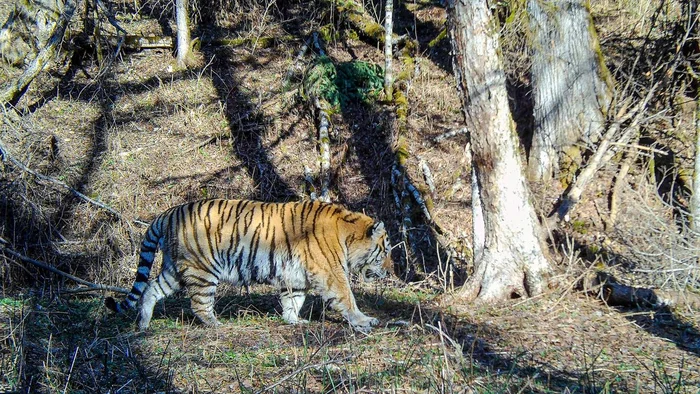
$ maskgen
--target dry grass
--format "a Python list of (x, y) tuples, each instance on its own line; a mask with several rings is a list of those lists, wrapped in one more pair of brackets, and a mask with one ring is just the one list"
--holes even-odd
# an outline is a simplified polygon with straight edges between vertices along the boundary
[[(159, 307), (149, 332), (135, 335), (131, 317), (108, 315), (102, 305), (102, 294), (68, 294), (71, 284), (3, 256), (0, 265), (3, 286), (0, 301), (0, 390), (40, 392), (502, 392), (577, 392), (695, 393), (700, 382), (698, 316), (690, 310), (613, 309), (574, 290), (577, 276), (596, 260), (618, 267), (621, 277), (631, 282), (651, 278), (617, 263), (622, 259), (652, 264), (632, 252), (644, 252), (659, 231), (675, 243), (681, 236), (673, 231), (673, 209), (659, 200), (641, 161), (626, 193), (617, 234), (602, 231), (608, 187), (617, 167), (611, 166), (579, 208), (567, 233), (583, 259), (561, 256), (559, 289), (539, 298), (495, 307), (467, 306), (461, 310), (438, 310), (433, 299), (452, 285), (445, 261), (431, 261), (432, 248), (417, 260), (434, 271), (417, 283), (395, 281), (379, 286), (357, 285), (360, 307), (381, 320), (382, 325), (368, 336), (352, 332), (341, 317), (324, 309), (318, 298), (307, 306), (311, 324), (291, 327), (281, 321), (277, 302), (269, 287), (254, 287), (248, 296), (233, 288), (222, 288), (216, 310), (225, 325), (216, 331), (201, 327), (194, 318), (184, 297), (169, 298)], [(249, 198), (280, 201), (307, 197), (303, 168), (316, 168), (315, 123), (297, 88), (301, 75), (293, 75), (289, 89), (283, 89), (284, 78), (302, 42), (314, 28), (338, 21), (337, 15), (323, 14), (323, 4), (311, 1), (292, 5), (263, 1), (231, 1), (211, 5), (230, 7), (215, 15), (216, 26), (198, 33), (214, 36), (254, 37), (283, 34), (298, 37), (268, 48), (204, 46), (193, 70), (177, 71), (170, 53), (159, 51), (125, 54), (98, 80), (98, 66), (85, 59), (81, 69), (57, 69), (35, 82), (17, 109), (24, 113), (18, 129), (3, 125), (0, 135), (12, 154), (35, 170), (61, 180), (124, 214), (125, 221), (6, 164), (0, 180), (1, 234), (18, 251), (95, 282), (128, 287), (133, 279), (136, 253), (144, 228), (131, 219), (149, 220), (169, 206), (206, 197)], [(428, 48), (444, 24), (444, 9), (418, 1), (411, 7), (398, 6), (397, 29), (419, 37), (421, 51), (415, 60), (419, 70), (407, 84), (409, 157), (406, 168), (413, 182), (426, 191), (420, 161), (426, 162), (435, 178), (433, 213), (447, 234), (439, 241), (468, 257), (471, 234), (470, 170), (463, 135), (436, 142), (433, 138), (462, 126), (462, 116), (445, 41)], [(384, 220), (395, 237), (398, 224), (390, 183), (393, 155), (387, 110), (383, 105), (353, 105), (333, 114), (332, 199)], [(162, 34), (156, 20), (167, 6), (158, 2), (141, 3), (144, 18), (132, 19), (132, 1), (119, 4), (123, 26), (133, 32)], [(332, 59), (381, 62), (381, 50), (341, 35), (326, 48)], [(538, 189), (538, 205), (545, 211), (561, 191), (559, 185), (545, 185)], [(618, 23), (600, 34), (609, 43), (621, 30), (620, 12), (604, 16)], [(456, 285), (469, 266), (452, 254)], [(677, 242), (661, 252), (676, 257)]]

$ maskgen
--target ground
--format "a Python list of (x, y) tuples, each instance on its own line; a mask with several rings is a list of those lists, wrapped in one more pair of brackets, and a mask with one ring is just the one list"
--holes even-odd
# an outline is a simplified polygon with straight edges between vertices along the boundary
[[(216, 329), (205, 328), (194, 319), (184, 294), (160, 303), (148, 332), (134, 333), (133, 315), (114, 316), (103, 307), (104, 292), (86, 291), (65, 279), (5, 256), (2, 265), (0, 391), (65, 392), (572, 392), (697, 393), (700, 386), (700, 319), (694, 309), (612, 308), (578, 285), (580, 275), (591, 267), (608, 266), (623, 277), (630, 272), (631, 250), (655, 236), (651, 230), (644, 233), (629, 211), (645, 202), (651, 217), (673, 220), (671, 212), (658, 199), (644, 169), (633, 172), (617, 230), (633, 243), (629, 246), (604, 233), (599, 204), (605, 204), (612, 173), (605, 174), (574, 216), (566, 238), (577, 247), (551, 254), (558, 273), (546, 294), (497, 306), (463, 305), (440, 309), (438, 297), (460, 285), (470, 269), (468, 258), (471, 229), (470, 170), (464, 134), (436, 141), (441, 134), (463, 127), (461, 107), (450, 69), (449, 42), (427, 45), (440, 34), (445, 15), (440, 6), (422, 3), (397, 7), (397, 31), (411, 31), (420, 44), (409, 80), (402, 85), (409, 101), (407, 173), (420, 190), (427, 193), (420, 162), (425, 161), (435, 178), (432, 212), (445, 233), (423, 256), (436, 256), (434, 248), (445, 247), (447, 261), (416, 257), (416, 263), (428, 272), (408, 282), (399, 277), (379, 283), (354, 283), (361, 310), (382, 322), (369, 334), (354, 332), (339, 315), (326, 309), (317, 297), (302, 312), (310, 317), (310, 324), (291, 326), (283, 323), (274, 290), (261, 285), (246, 289), (224, 287), (218, 292), (217, 313), (224, 325)], [(297, 53), (314, 28), (329, 31), (326, 52), (336, 62), (359, 60), (383, 64), (381, 48), (344, 31), (340, 16), (323, 14), (324, 3), (309, 2), (285, 8), (272, 2), (233, 2), (230, 13), (199, 9), (198, 15), (216, 20), (216, 26), (195, 29), (203, 43), (192, 69), (179, 70), (170, 50), (123, 52), (106, 70), (89, 57), (81, 63), (59, 64), (34, 83), (18, 105), (24, 129), (2, 128), (2, 139), (10, 152), (34, 170), (60, 181), (121, 213), (120, 218), (48, 181), (39, 181), (6, 163), (2, 186), (3, 237), (12, 238), (13, 248), (97, 284), (130, 287), (136, 266), (136, 250), (146, 228), (134, 220), (148, 221), (170, 206), (210, 196), (285, 201), (309, 197), (304, 168), (318, 171), (315, 121), (299, 85), (305, 69), (315, 58), (309, 51), (295, 68)], [(333, 112), (331, 199), (385, 221), (393, 239), (395, 261), (405, 254), (398, 235), (399, 222), (390, 180), (396, 142), (391, 124), (392, 104), (378, 102), (350, 103)], [(140, 17), (127, 1), (117, 7), (119, 20), (131, 34), (170, 34), (169, 13), (141, 11)], [(545, 213), (562, 187), (539, 184), (535, 189), (538, 208)], [(247, 38), (243, 46), (225, 46), (207, 38)], [(403, 63), (395, 61), (397, 75)]]

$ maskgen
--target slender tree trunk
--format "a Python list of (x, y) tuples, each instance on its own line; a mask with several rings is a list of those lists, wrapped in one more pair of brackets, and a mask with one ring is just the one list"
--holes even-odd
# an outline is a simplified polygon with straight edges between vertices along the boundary
[(385, 40), (384, 45), (385, 65), (384, 88), (387, 101), (393, 101), (393, 86), (392, 63), (393, 51), (392, 51), (393, 13), (393, 0), (386, 0), (385, 7)]
[(548, 180), (559, 170), (559, 157), (563, 150), (581, 140), (587, 143), (595, 143), (599, 138), (612, 97), (612, 80), (603, 60), (594, 26), (587, 5), (589, 0), (528, 0), (528, 10), (530, 17), (530, 30), (533, 35), (531, 46), (532, 67), (531, 72), (534, 107), (534, 129), (528, 171), (531, 179)]
[(488, 303), (511, 298), (536, 295), (545, 289), (550, 268), (539, 239), (539, 224), (530, 197), (523, 172), (523, 161), (520, 156), (518, 139), (509, 108), (503, 68), (499, 53), (499, 30), (485, 0), (453, 1), (448, 2), (448, 20), (452, 46), (454, 71), (464, 107), (467, 129), (476, 131), (471, 134), (472, 154), (485, 228), (484, 248), (479, 259), (475, 263), (475, 272), (457, 296), (463, 299), (477, 298)]
[[(697, 73), (697, 65), (694, 70), (692, 65), (688, 65), (688, 73), (693, 77), (696, 86), (695, 97), (695, 156), (694, 171), (692, 181), (692, 195), (690, 204), (691, 222), (691, 229), (696, 233), (700, 232), (700, 86), (700, 77)], [(700, 40), (700, 19), (697, 1), (692, 1), (688, 3), (689, 9), (689, 21), (693, 21), (690, 25), (694, 28), (689, 36), (696, 40)], [(700, 56), (696, 51), (695, 56)], [(699, 46), (695, 46), (696, 50)]]
[(176, 14), (177, 36), (177, 60), (178, 66), (183, 68), (187, 66), (190, 56), (190, 36), (188, 12), (188, 0), (176, 0)]
[(700, 95), (698, 95), (696, 99), (695, 118), (695, 158), (692, 189), (692, 195), (690, 204), (691, 222), (691, 229), (696, 232), (700, 232), (700, 153)]

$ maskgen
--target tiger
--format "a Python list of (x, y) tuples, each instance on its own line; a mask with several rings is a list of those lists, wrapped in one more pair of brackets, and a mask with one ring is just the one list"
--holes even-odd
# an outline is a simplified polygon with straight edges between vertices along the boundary
[[(150, 225), (141, 244), (136, 278), (129, 294), (119, 304), (112, 296), (105, 299), (105, 306), (118, 314), (139, 304), (138, 331), (145, 331), (149, 326), (155, 305), (160, 300), (183, 288), (187, 290), (194, 314), (206, 326), (221, 325), (214, 313), (216, 287), (223, 281), (246, 287), (253, 282), (274, 285), (279, 292), (283, 320), (290, 324), (308, 323), (298, 316), (308, 292), (313, 291), (344, 317), (352, 328), (366, 333), (379, 323), (378, 319), (366, 315), (359, 310), (350, 286), (350, 272), (355, 273), (367, 281), (383, 278), (393, 271), (390, 240), (383, 223), (361, 213), (351, 211), (339, 205), (315, 201), (269, 203), (250, 200), (209, 199), (172, 207), (155, 218)], [(149, 276), (158, 248), (163, 255), (161, 273), (149, 283)]]

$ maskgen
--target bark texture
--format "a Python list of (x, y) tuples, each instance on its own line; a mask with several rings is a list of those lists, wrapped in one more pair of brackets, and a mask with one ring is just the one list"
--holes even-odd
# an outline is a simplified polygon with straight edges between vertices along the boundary
[(694, 169), (692, 187), (692, 195), (690, 204), (691, 222), (691, 227), (693, 231), (698, 232), (700, 231), (700, 154), (700, 94), (696, 97), (695, 120), (695, 154)]
[(606, 117), (605, 113), (610, 104), (612, 95), (612, 80), (603, 60), (594, 26), (587, 6), (588, 0), (528, 0), (528, 10), (530, 17), (530, 27), (533, 37), (530, 51), (532, 60), (531, 74), (533, 90), (534, 112), (534, 127), (528, 172), (531, 179), (548, 180), (559, 170), (559, 157), (563, 149), (581, 140), (589, 144), (598, 141)]
[(70, 0), (66, 0), (64, 8), (55, 23), (51, 34), (44, 46), (26, 68), (20, 77), (5, 84), (0, 91), (0, 105), (4, 106), (8, 104), (13, 105), (17, 103), (30, 84), (34, 79), (55, 57), (59, 49), (67, 27), (75, 11), (75, 3)]
[(177, 62), (179, 67), (186, 67), (191, 54), (189, 22), (188, 11), (188, 0), (176, 0), (176, 14), (177, 36)]
[(503, 68), (499, 53), (499, 40), (498, 29), (485, 0), (451, 1), (448, 5), (448, 20), (454, 56), (453, 61), (457, 84), (463, 102), (467, 129), (479, 131), (471, 133), (472, 159), (478, 185), (485, 230), (484, 248), (479, 259), (475, 263), (475, 272), (458, 295), (468, 299), (476, 297), (487, 303), (511, 298), (536, 295), (545, 289), (550, 268), (539, 239), (539, 225), (524, 178), (523, 163), (518, 151), (518, 139), (509, 109)]
[(393, 87), (392, 64), (392, 59), (393, 55), (392, 46), (393, 18), (393, 0), (386, 0), (385, 7), (385, 40), (384, 44), (385, 66), (384, 88), (386, 97), (388, 101), (393, 100)]
[(20, 0), (15, 2), (14, 6), (0, 29), (0, 60), (9, 64), (16, 66), (29, 63), (46, 44), (50, 38), (55, 24), (59, 18), (61, 10), (61, 3), (49, 0)]

